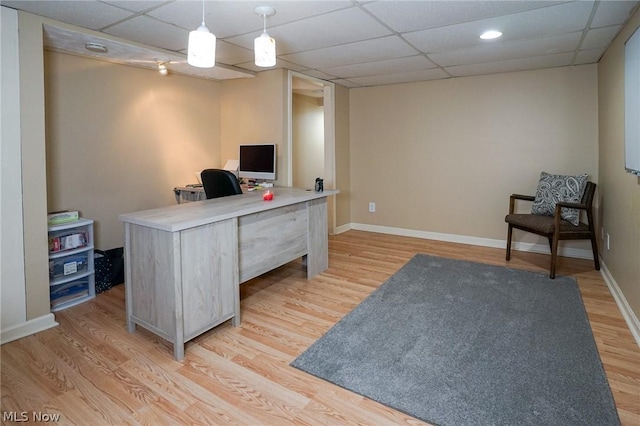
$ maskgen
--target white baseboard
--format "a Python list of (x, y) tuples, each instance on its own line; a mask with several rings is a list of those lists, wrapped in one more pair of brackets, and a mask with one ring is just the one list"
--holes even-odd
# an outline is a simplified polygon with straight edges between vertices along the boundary
[(334, 228), (334, 235), (340, 234), (352, 229), (350, 223), (343, 225)]
[[(349, 229), (366, 231), (396, 235), (450, 242), (496, 248), (506, 249), (506, 240), (493, 239), (452, 234), (438, 233), (400, 228), (354, 223), (348, 225)], [(535, 244), (531, 243), (513, 242), (512, 249), (520, 251), (550, 254), (550, 250), (548, 245)], [(560, 247), (558, 253), (560, 256), (585, 259), (593, 259), (592, 250)], [(339, 228), (347, 227), (346, 225)]]
[(605, 263), (600, 258), (601, 269), (600, 271), (611, 293), (623, 316), (638, 346), (640, 346), (640, 321), (631, 308), (627, 300), (615, 280), (612, 276)]
[(54, 316), (51, 312), (42, 316), (8, 328), (4, 329), (0, 332), (0, 344), (4, 344), (45, 330), (59, 325), (55, 320)]

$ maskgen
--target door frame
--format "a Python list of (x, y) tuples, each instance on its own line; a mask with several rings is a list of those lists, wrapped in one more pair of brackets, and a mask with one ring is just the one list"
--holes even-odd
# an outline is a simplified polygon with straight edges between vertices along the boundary
[[(287, 81), (287, 145), (289, 154), (287, 160), (287, 186), (292, 186), (293, 180), (293, 77), (297, 78), (309, 80), (323, 85), (324, 144), (324, 187), (328, 189), (335, 189), (335, 178), (336, 174), (335, 167), (335, 84), (324, 80), (308, 76), (299, 72), (289, 70)], [(334, 234), (336, 219), (336, 209), (334, 197), (327, 197), (327, 206), (328, 228), (329, 234)]]

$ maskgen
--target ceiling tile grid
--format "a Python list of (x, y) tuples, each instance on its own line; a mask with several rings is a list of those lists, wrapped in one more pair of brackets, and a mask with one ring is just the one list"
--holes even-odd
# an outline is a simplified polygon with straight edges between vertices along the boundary
[[(267, 32), (276, 40), (277, 68), (286, 68), (349, 87), (357, 87), (585, 64), (597, 62), (631, 15), (638, 7), (639, 1), (593, 0), (563, 1), (494, 1), (380, 0), (304, 1), (204, 0), (205, 25), (217, 36), (216, 65), (213, 69), (199, 69), (186, 64), (188, 34), (202, 23), (203, 2), (199, 0), (55, 0), (43, 1), (21, 0), (0, 0), (1, 5), (50, 18), (45, 33), (45, 46), (52, 50), (154, 69), (161, 58), (166, 58), (170, 72), (211, 79), (244, 78), (264, 70), (253, 63), (253, 40), (263, 31), (263, 18), (254, 12), (255, 7), (267, 5), (276, 8), (276, 14), (266, 19)], [(110, 51), (103, 54), (90, 53), (83, 47), (88, 40), (104, 44)], [(501, 30), (504, 36), (492, 41), (480, 40), (479, 35), (487, 29)], [(57, 26), (54, 20), (68, 25)]]

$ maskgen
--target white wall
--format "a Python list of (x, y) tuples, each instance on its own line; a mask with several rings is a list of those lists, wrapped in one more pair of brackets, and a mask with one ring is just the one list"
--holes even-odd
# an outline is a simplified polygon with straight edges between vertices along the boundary
[(634, 15), (613, 42), (598, 65), (599, 113), (599, 162), (600, 184), (598, 190), (598, 195), (601, 206), (602, 227), (605, 235), (609, 234), (610, 246), (601, 248), (604, 270), (610, 273), (610, 286), (615, 297), (617, 287), (628, 303), (627, 321), (632, 325), (636, 341), (640, 343), (640, 269), (640, 177), (625, 172), (624, 165), (625, 148), (624, 144), (625, 132), (625, 86), (624, 82), (625, 42), (640, 26), (640, 10), (636, 10)]
[(124, 246), (123, 224), (118, 219), (119, 214), (176, 204), (173, 187), (196, 182), (195, 172), (220, 165), (220, 82), (170, 74), (162, 77), (157, 71), (127, 66), (55, 52), (45, 52), (47, 200), (49, 211), (79, 210), (82, 215), (95, 221), (94, 226), (96, 248), (104, 250)]
[(322, 99), (294, 94), (293, 99), (292, 112), (293, 116), (292, 131), (293, 145), (292, 149), (293, 169), (293, 187), (314, 188), (315, 178), (324, 176), (325, 165), (324, 158), (324, 108), (322, 104)]
[(1, 244), (0, 270), (1, 274), (0, 289), (2, 330), (26, 321), (26, 306), (23, 250), (22, 191), (20, 148), (19, 74), (18, 59), (17, 14), (14, 10), (1, 7), (1, 49), (0, 71), (1, 85), (1, 131), (0, 196), (2, 201), (0, 214), (1, 222), (0, 236)]
[[(27, 298), (28, 290), (25, 265), (25, 240), (23, 182), (23, 153), (21, 125), (22, 119), (20, 99), (21, 93), (18, 18), (17, 11), (0, 6), (1, 27), (0, 48), (0, 86), (1, 108), (0, 120), (1, 136), (0, 167), (0, 197), (1, 201), (0, 214), (0, 298), (1, 302), (0, 343), (4, 343), (56, 325), (53, 315), (42, 311), (40, 297), (35, 297), (35, 305), (39, 307), (33, 315), (28, 312), (29, 302)], [(30, 283), (36, 294), (40, 293), (38, 283)], [(42, 269), (46, 271), (46, 265), (42, 265)], [(48, 284), (40, 283), (45, 285), (48, 293)], [(46, 234), (44, 238), (46, 252)], [(36, 277), (42, 274), (35, 273)]]
[[(350, 109), (351, 151), (351, 219), (354, 223), (492, 240), (498, 245), (506, 240), (507, 227), (504, 221), (511, 193), (534, 194), (541, 171), (559, 174), (587, 173), (594, 182), (598, 182), (598, 115), (597, 66), (588, 65), (365, 88), (351, 89)], [(548, 250), (547, 240), (516, 231), (514, 241), (535, 243)], [(563, 242), (562, 247), (577, 247), (591, 257), (590, 245), (580, 242)], [(377, 211), (370, 214), (367, 209), (369, 201), (376, 201)]]

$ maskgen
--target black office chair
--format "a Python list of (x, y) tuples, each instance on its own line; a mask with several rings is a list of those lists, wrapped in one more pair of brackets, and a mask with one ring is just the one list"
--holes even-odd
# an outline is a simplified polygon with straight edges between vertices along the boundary
[(220, 169), (206, 169), (201, 172), (201, 179), (206, 196), (207, 199), (215, 198), (233, 195), (242, 194), (242, 190), (236, 177), (232, 172)]

